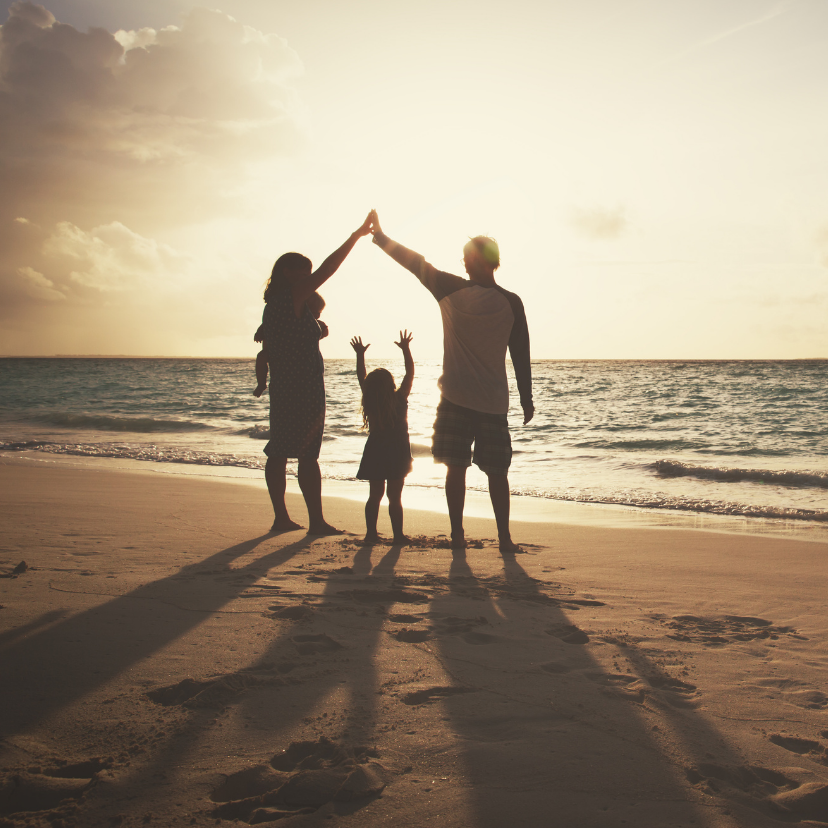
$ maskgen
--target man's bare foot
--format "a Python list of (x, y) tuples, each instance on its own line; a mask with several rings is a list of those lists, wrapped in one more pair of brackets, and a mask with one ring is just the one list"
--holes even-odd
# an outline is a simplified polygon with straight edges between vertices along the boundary
[(451, 532), (451, 548), (454, 550), (465, 550), (467, 547), (465, 536), (463, 531)]
[(270, 533), (281, 532), (286, 532), (304, 528), (303, 526), (288, 518), (281, 520), (275, 520), (269, 531)]
[(409, 537), (403, 534), (401, 535), (394, 535), (392, 541), (392, 545), (409, 545), (411, 542)]
[(499, 541), (499, 549), (502, 554), (528, 554), (527, 551), (511, 540), (511, 538)]
[(377, 533), (369, 533), (362, 539), (362, 545), (368, 546), (377, 544), (382, 542), (383, 538)]
[(339, 535), (344, 534), (343, 530), (337, 529), (326, 522), (310, 525), (307, 533), (309, 535), (324, 536)]

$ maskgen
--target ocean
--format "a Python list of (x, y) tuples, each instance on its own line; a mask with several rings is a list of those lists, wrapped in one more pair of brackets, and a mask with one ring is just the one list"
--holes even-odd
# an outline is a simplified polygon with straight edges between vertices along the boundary
[[(533, 361), (536, 418), (524, 428), (513, 377), (511, 418), (514, 458), (509, 480), (514, 495), (549, 501), (573, 501), (660, 512), (736, 516), (749, 520), (778, 521), (819, 531), (828, 527), (828, 360), (774, 361), (569, 361)], [(260, 400), (251, 395), (255, 384), (253, 359), (0, 358), (0, 452), (30, 452), (230, 468), (263, 469), (268, 422), (267, 393)], [(326, 360), (327, 420), (320, 465), (325, 479), (354, 480), (365, 438), (360, 428), (359, 391), (352, 360)], [(436, 362), (417, 363), (409, 415), (414, 466), (406, 487), (441, 488), (445, 470), (432, 462), (429, 449), (440, 367)], [(368, 369), (384, 366), (401, 379), (402, 361), (368, 360)], [(486, 477), (473, 468), (468, 477), (470, 488), (486, 491)]]

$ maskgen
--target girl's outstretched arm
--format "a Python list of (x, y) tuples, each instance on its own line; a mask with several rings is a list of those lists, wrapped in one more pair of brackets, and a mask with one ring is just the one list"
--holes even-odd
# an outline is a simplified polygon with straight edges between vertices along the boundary
[(351, 339), (350, 343), (356, 354), (356, 367), (357, 377), (361, 388), (363, 387), (363, 383), (366, 376), (365, 360), (364, 356), (365, 352), (371, 343), (363, 345), (361, 337), (356, 336)]
[(413, 359), (410, 348), (410, 344), (414, 335), (406, 330), (400, 332), (400, 341), (394, 343), (403, 351), (405, 370), (405, 375), (398, 391), (405, 399), (409, 396), (412, 386), (415, 372)]

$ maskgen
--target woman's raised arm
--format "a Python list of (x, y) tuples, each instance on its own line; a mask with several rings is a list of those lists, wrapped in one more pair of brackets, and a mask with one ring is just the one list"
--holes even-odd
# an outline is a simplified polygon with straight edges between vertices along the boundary
[(360, 238), (367, 235), (371, 232), (373, 210), (366, 218), (362, 225), (350, 235), (346, 242), (326, 258), (316, 270), (308, 275), (301, 278), (293, 285), (292, 292), (297, 315), (301, 314), (301, 308), (312, 293), (316, 290), (335, 273)]

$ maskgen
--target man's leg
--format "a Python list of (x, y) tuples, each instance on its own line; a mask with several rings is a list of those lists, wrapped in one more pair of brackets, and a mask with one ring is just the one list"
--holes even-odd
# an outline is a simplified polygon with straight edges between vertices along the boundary
[(488, 473), (489, 491), (497, 526), (500, 552), (514, 554), (524, 551), (512, 541), (510, 533), (510, 493), (507, 474), (500, 474)]
[(466, 488), (466, 466), (447, 465), (445, 491), (451, 526), (452, 549), (465, 549), (466, 545), (463, 527), (463, 517)]
[(308, 510), (309, 520), (308, 534), (317, 535), (325, 535), (342, 534), (341, 530), (336, 529), (324, 520), (321, 499), (321, 474), (317, 458), (298, 458), (298, 481)]
[(285, 503), (286, 479), (286, 468), (287, 458), (281, 457), (268, 457), (265, 468), (266, 483), (274, 511), (274, 522), (271, 528), (270, 532), (289, 531), (303, 527), (289, 518)]
[(466, 548), (463, 526), (463, 518), (466, 484), (466, 470), (472, 459), (472, 444), (474, 440), (474, 412), (442, 398), (436, 412), (432, 449), (432, 454), (436, 462), (445, 464), (447, 468), (445, 490), (451, 525), (452, 549), (462, 550)]

